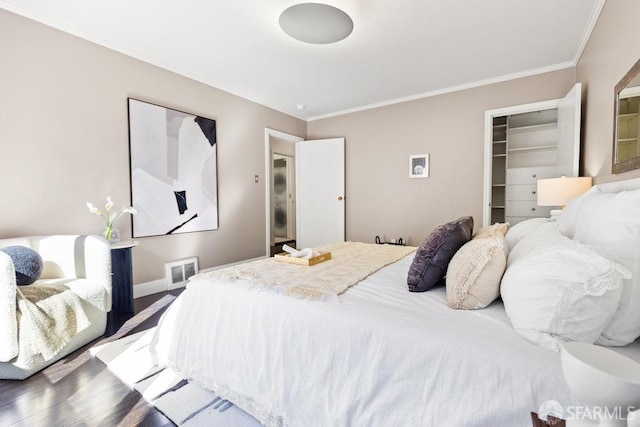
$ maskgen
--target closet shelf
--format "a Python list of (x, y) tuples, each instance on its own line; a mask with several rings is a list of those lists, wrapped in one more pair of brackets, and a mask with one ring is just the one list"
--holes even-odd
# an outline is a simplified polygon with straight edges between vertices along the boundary
[(552, 145), (542, 145), (529, 147), (511, 148), (508, 149), (508, 152), (522, 152), (540, 150), (550, 150), (555, 149), (558, 147), (554, 144)]
[(506, 132), (512, 132), (517, 133), (523, 131), (534, 131), (541, 130), (546, 128), (550, 129), (554, 129), (558, 127), (556, 122), (553, 122), (549, 123), (544, 123), (524, 126), (514, 127), (509, 127)]
[[(539, 103), (518, 105), (503, 109), (487, 111), (489, 113), (505, 114), (500, 116), (485, 114), (485, 186), (484, 199), (483, 221), (492, 223), (509, 221), (513, 224), (535, 217), (548, 217), (550, 208), (538, 208), (535, 203), (537, 180), (558, 177), (561, 171), (568, 175), (576, 173), (573, 168), (579, 152), (579, 141), (575, 132), (568, 132), (580, 125), (574, 121), (582, 101), (580, 84), (576, 84), (567, 96), (567, 104), (572, 106), (572, 114), (561, 115), (561, 119), (558, 123), (558, 107), (560, 101), (547, 101)], [(636, 136), (636, 119), (624, 121), (625, 127), (619, 136), (625, 137)], [(623, 153), (640, 151), (640, 142), (636, 144), (623, 145)], [(622, 108), (625, 113), (635, 111)], [(506, 122), (506, 127), (500, 126)]]

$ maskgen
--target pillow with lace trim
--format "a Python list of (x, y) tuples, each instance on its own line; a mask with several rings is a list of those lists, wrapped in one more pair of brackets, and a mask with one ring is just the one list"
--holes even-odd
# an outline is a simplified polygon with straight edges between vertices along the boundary
[(486, 307), (500, 296), (500, 282), (506, 266), (506, 257), (504, 248), (505, 240), (501, 233), (497, 232), (493, 234), (485, 234), (482, 238), (477, 237), (467, 243), (455, 254), (448, 267), (446, 279), (446, 289), (448, 306), (455, 309), (481, 309)]
[(522, 239), (510, 253), (500, 289), (506, 312), (516, 332), (531, 342), (559, 353), (563, 343), (572, 341), (594, 343), (598, 338), (616, 311), (621, 295), (623, 279), (630, 277), (629, 271), (599, 253), (595, 249), (563, 236), (552, 222), (538, 228), (537, 232)]

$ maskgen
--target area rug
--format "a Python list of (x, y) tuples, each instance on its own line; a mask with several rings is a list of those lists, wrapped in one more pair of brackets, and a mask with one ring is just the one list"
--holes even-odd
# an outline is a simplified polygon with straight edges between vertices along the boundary
[(257, 427), (262, 425), (259, 421), (228, 401), (221, 398), (214, 392), (203, 388), (182, 378), (170, 369), (154, 365), (149, 352), (149, 345), (155, 327), (91, 349), (91, 354), (105, 364), (110, 371), (131, 388), (137, 391), (151, 404), (177, 425), (191, 427), (207, 426), (216, 427)]

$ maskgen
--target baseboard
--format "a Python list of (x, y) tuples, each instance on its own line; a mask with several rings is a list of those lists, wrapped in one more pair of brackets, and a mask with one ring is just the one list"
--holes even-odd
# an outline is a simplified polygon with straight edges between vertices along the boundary
[[(185, 287), (187, 282), (184, 282), (176, 284), (169, 284), (166, 279), (163, 278), (134, 285), (133, 290), (134, 298), (138, 298), (161, 292), (177, 289)], [(254, 261), (265, 258), (264, 256), (250, 259), (213, 267), (201, 270), (198, 272), (206, 272), (213, 271), (241, 264), (247, 262)]]
[(152, 281), (134, 285), (133, 290), (134, 299), (142, 297), (156, 293), (161, 292), (168, 290), (167, 287), (167, 283), (165, 279), (160, 279)]

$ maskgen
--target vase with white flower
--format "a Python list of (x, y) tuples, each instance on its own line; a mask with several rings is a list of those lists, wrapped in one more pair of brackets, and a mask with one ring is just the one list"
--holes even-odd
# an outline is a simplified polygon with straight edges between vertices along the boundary
[(105, 228), (103, 232), (105, 239), (111, 243), (119, 241), (120, 237), (119, 230), (113, 227), (116, 220), (126, 213), (133, 215), (137, 215), (137, 211), (132, 207), (123, 207), (114, 214), (112, 211), (114, 204), (110, 196), (106, 196), (105, 212), (102, 212), (91, 203), (86, 201), (86, 205), (90, 212), (95, 214), (101, 216), (105, 224)]

